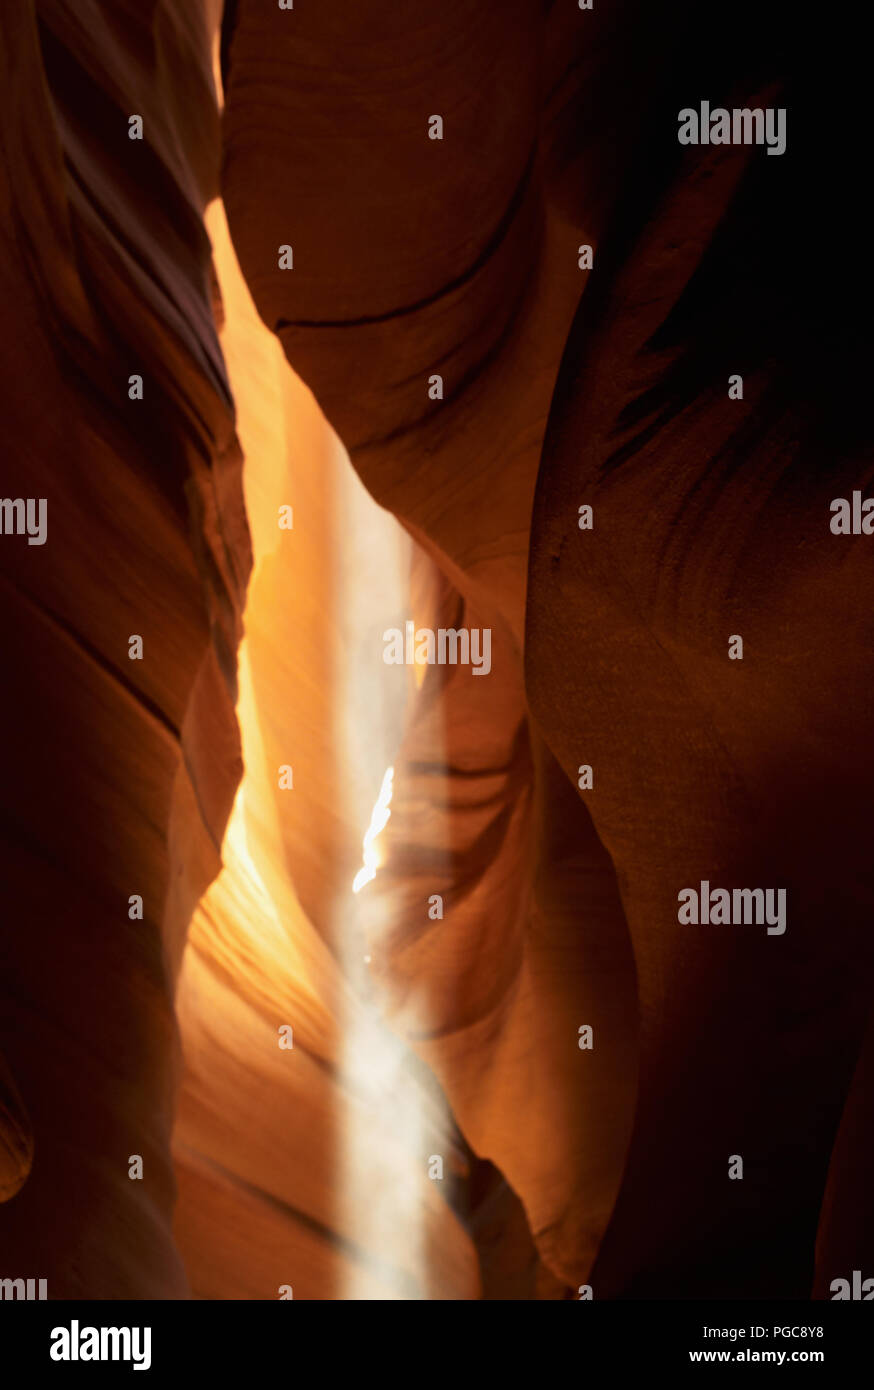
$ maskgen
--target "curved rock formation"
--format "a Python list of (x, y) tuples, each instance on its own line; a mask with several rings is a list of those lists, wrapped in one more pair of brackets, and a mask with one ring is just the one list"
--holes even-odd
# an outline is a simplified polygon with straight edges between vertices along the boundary
[[(635, 1068), (633, 968), (612, 871), (581, 805), (564, 796), (548, 752), (530, 749), (521, 665), (528, 517), (549, 396), (565, 334), (582, 285), (578, 248), (584, 236), (565, 190), (571, 178), (560, 152), (568, 101), (566, 18), (546, 37), (537, 5), (461, 7), (401, 24), (391, 5), (376, 5), (351, 17), (331, 8), (296, 16), (293, 29), (270, 11), (244, 3), (235, 5), (228, 24), (223, 195), (236, 248), (256, 304), (348, 447), (353, 463), (373, 495), (402, 519), (451, 581), (430, 625), (490, 627), (493, 670), (484, 682), (463, 671), (428, 671), (401, 750), (384, 866), (366, 904), (374, 971), (386, 1011), (434, 1069), (473, 1149), (495, 1162), (522, 1199), (542, 1254), (567, 1286), (584, 1279), (615, 1197), (630, 1120)], [(517, 1122), (518, 1108), (535, 1097), (548, 1152)], [(604, 1066), (587, 1068), (578, 1029), (597, 1028)], [(427, 904), (435, 893), (445, 900), (445, 919), (431, 923)], [(314, 77), (330, 61), (334, 84), (319, 94)], [(582, 938), (575, 897), (582, 883), (588, 896)], [(443, 118), (443, 142), (427, 139), (431, 114)], [(280, 270), (278, 248), (292, 245), (294, 271)], [(443, 403), (428, 397), (433, 373), (443, 377)], [(537, 139), (542, 88), (554, 92)], [(365, 158), (369, 148), (387, 152), (376, 170)], [(475, 186), (477, 195), (461, 220), (457, 209)], [(268, 47), (278, 61), (268, 73), (260, 58)], [(400, 92), (393, 76), (400, 67), (410, 76)], [(347, 211), (360, 209), (352, 239)], [(248, 212), (255, 197), (262, 212), (256, 223)], [(603, 193), (590, 212), (596, 226)]]
[[(868, 795), (869, 537), (830, 528), (832, 503), (871, 488), (862, 256), (848, 219), (805, 240), (811, 205), (844, 207), (854, 178), (855, 95), (833, 96), (781, 7), (733, 10), (717, 43), (700, 7), (449, 0), (439, 7), (327, 1), (290, 10), (258, 0), (22, 0), (0, 15), (6, 85), (0, 143), (3, 419), (9, 445), (0, 551), (6, 653), (2, 879), (13, 917), (0, 992), (0, 1276), (46, 1278), (52, 1298), (391, 1299), (602, 1298), (822, 1297), (871, 1252), (871, 1204), (858, 1204), (871, 1152)], [(705, 93), (713, 106), (789, 109), (787, 150), (678, 143), (676, 114)], [(787, 928), (683, 921), (677, 894), (701, 883), (786, 891)], [(489, 633), (478, 664), (391, 663), (386, 642), (407, 627)], [(28, 502), (46, 502), (44, 534), (27, 533)]]
[[(569, 1284), (587, 1276), (618, 1187), (634, 1076), (630, 991), (637, 973), (645, 1061), (622, 1199), (593, 1277), (602, 1295), (798, 1294), (809, 1288), (815, 1224), (828, 1157), (868, 1008), (871, 962), (860, 928), (861, 801), (869, 771), (860, 751), (867, 637), (855, 597), (869, 570), (864, 541), (839, 553), (827, 524), (829, 497), (864, 487), (854, 334), (808, 406), (801, 379), (834, 315), (824, 296), (798, 301), (804, 251), (793, 252), (812, 173), (830, 187), (828, 117), (776, 10), (715, 46), (690, 5), (651, 15), (627, 6), (631, 36), (601, 21), (585, 39), (557, 9), (544, 29), (538, 6), (452, 8), (399, 25), (388, 5), (283, 17), (241, 0), (227, 19), (224, 196), (237, 249), (260, 311), (336, 426), (367, 486), (428, 549), (459, 593), (443, 610), (457, 623), (493, 625), (499, 674), (486, 693), (459, 674), (426, 685), (404, 742), (373, 932), (390, 1013), (436, 1070), (471, 1143), (499, 1163), (522, 1196), (542, 1254)], [(529, 953), (541, 944), (533, 870), (526, 695), (546, 741), (573, 782), (582, 762), (602, 769), (571, 838), (593, 907), (591, 947), (608, 975), (596, 1030), (607, 1042), (588, 1105), (572, 1086), (559, 998), (588, 1021), (586, 937), (565, 903), (568, 971), (531, 989)], [(773, 941), (677, 930), (677, 891), (703, 880), (783, 884), (793, 901), (793, 934), (780, 957)], [(793, 102), (793, 154), (781, 165), (757, 149), (681, 151), (675, 115), (704, 82), (714, 102), (747, 107)], [(522, 566), (546, 400), (575, 294), (577, 242), (597, 244), (597, 269), (565, 350), (535, 504), (527, 603)], [(548, 1154), (513, 1122), (514, 1089), (529, 1099), (543, 1071)], [(622, 74), (602, 140), (580, 137), (578, 121)], [(841, 935), (822, 934), (822, 905), (835, 878)], [(423, 907), (435, 889), (452, 901), (450, 921), (431, 926)], [(753, 1172), (725, 1195), (728, 1158), (743, 1149)], [(599, 515), (593, 542), (582, 541), (576, 519), (584, 501)], [(843, 720), (824, 738), (826, 709), (851, 710), (849, 754)], [(728, 662), (728, 637), (744, 632), (748, 665)], [(747, 401), (738, 407), (726, 390), (733, 369), (744, 373)], [(569, 182), (599, 175), (593, 198), (568, 196)], [(449, 850), (432, 813), (449, 806)], [(427, 392), (435, 371), (445, 380), (442, 404)], [(549, 846), (541, 841), (541, 878), (552, 879)], [(816, 1075), (816, 1121), (803, 1101)], [(712, 1003), (717, 980), (730, 985), (721, 1009)], [(630, 924), (636, 971), (624, 942), (623, 914)], [(516, 663), (526, 626), (525, 686)], [(436, 112), (443, 138), (426, 141)], [(596, 85), (592, 54), (607, 58)], [(825, 482), (824, 448), (837, 456)], [(293, 248), (291, 272), (276, 252)]]
[[(186, 1065), (174, 1144), (182, 1191), (175, 1229), (196, 1296), (276, 1299), (288, 1287), (296, 1298), (378, 1298), (477, 1297), (480, 1283), (473, 1244), (441, 1194), (467, 1162), (436, 1088), (378, 1022), (361, 995), (367, 973), (365, 941), (351, 919), (352, 889), (373, 794), (393, 754), (408, 692), (391, 688), (379, 649), (360, 638), (372, 628), (374, 605), (397, 605), (399, 582), (405, 588), (410, 551), (396, 523), (367, 497), (314, 403), (285, 362), (278, 344), (257, 318), (236, 264), (218, 204), (208, 215), (224, 305), (223, 334), (247, 462), (246, 488), (256, 561), (248, 598), (239, 713), (246, 769), (225, 846), (223, 871), (194, 916), (177, 1001)], [(429, 1181), (427, 1158), (445, 1156), (446, 1182)], [(290, 505), (292, 528), (278, 525)]]
[[(2, 346), (8, 495), (47, 500), (45, 544), (8, 532), (2, 537), (3, 645), (16, 678), (2, 690), (8, 761), (3, 794), (3, 883), (19, 914), (8, 939), (0, 1004), (0, 1043), (32, 1122), (34, 1154), (30, 1179), (0, 1211), (3, 1275), (45, 1277), (51, 1297), (174, 1297), (188, 1286), (169, 1231), (174, 1184), (169, 1152), (176, 1058), (173, 985), (189, 916), (219, 863), (219, 849), (240, 766), (234, 711), (235, 657), (250, 557), (232, 410), (212, 319), (203, 208), (214, 185), (219, 131), (204, 17), (163, 6), (24, 2), (0, 18), (6, 89), (2, 140), (3, 292), (8, 322)], [(133, 114), (143, 119), (143, 142), (127, 139)], [(129, 1179), (132, 1155), (142, 1158), (143, 1181)], [(130, 660), (131, 637), (142, 637), (142, 660)], [(142, 377), (142, 400), (132, 397), (132, 376)]]
[[(604, 270), (579, 308), (559, 375), (533, 513), (525, 672), (532, 709), (569, 777), (582, 759), (604, 770), (590, 803), (595, 826), (617, 869), (636, 958), (641, 1020), (641, 1075), (634, 1137), (616, 1211), (592, 1277), (604, 1296), (805, 1297), (810, 1289), (817, 1223), (829, 1157), (871, 1004), (865, 811), (871, 775), (866, 693), (871, 677), (870, 617), (859, 601), (874, 577), (866, 540), (832, 533), (830, 502), (871, 484), (869, 426), (861, 420), (857, 388), (862, 349), (850, 322), (834, 340), (835, 304), (815, 289), (803, 300), (797, 292), (806, 257), (797, 237), (812, 181), (830, 184), (845, 157), (821, 81), (784, 49), (784, 30), (734, 31), (717, 53), (707, 49), (693, 21), (670, 48), (651, 127), (632, 168)], [(703, 82), (714, 107), (789, 107), (790, 146), (784, 162), (752, 146), (679, 148), (670, 119)], [(689, 929), (678, 921), (677, 892), (704, 879), (715, 885), (781, 885), (789, 903), (785, 937), (736, 926)], [(840, 301), (852, 291), (837, 247), (830, 293)], [(594, 508), (595, 528), (583, 538), (575, 519), (581, 502)], [(809, 380), (823, 341), (831, 341), (834, 360)], [(725, 1182), (732, 1154), (744, 1156), (744, 1182)], [(586, 653), (568, 678), (567, 633)], [(733, 634), (743, 635), (743, 663), (728, 659)], [(742, 373), (743, 398), (731, 398), (732, 373)]]

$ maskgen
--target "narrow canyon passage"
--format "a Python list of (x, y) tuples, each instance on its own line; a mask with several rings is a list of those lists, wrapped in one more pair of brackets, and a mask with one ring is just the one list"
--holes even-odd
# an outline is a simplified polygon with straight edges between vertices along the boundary
[[(220, 203), (206, 213), (223, 305), (222, 344), (234, 393), (254, 556), (240, 657), (240, 721), (245, 769), (226, 836), (222, 869), (192, 921), (176, 1000), (186, 1067), (173, 1145), (181, 1190), (175, 1230), (197, 1297), (276, 1298), (285, 1285), (299, 1298), (394, 1298), (477, 1297), (479, 1280), (473, 1245), (443, 1194), (465, 1162), (439, 1090), (381, 1023), (370, 1001), (368, 950), (352, 889), (361, 865), (362, 837), (385, 772), (396, 755), (415, 679), (382, 662), (381, 630), (406, 619), (412, 597), (413, 546), (394, 520), (367, 497), (315, 403), (287, 365), (278, 343), (257, 317), (235, 261)], [(428, 1180), (430, 1155), (446, 1164), (445, 1182)], [(434, 582), (431, 563), (419, 556), (420, 589)]]
[(871, 859), (874, 481), (868, 401), (870, 293), (857, 149), (861, 99), (784, 3), (736, 8), (718, 36), (697, 1), (425, 0), (17, 0), (0, 8), (0, 270), (3, 437), (0, 561), (4, 775), (0, 789), (0, 1290), (44, 1280), (52, 1300), (423, 1301), (825, 1300), (874, 1276)]

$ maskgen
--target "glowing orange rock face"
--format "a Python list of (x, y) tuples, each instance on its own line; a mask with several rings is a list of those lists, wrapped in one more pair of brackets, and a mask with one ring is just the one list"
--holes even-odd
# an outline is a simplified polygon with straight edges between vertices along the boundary
[[(0, 170), (0, 376), (9, 467), (0, 539), (0, 651), (14, 655), (14, 680), (0, 682), (6, 760), (0, 793), (0, 882), (18, 917), (5, 931), (0, 1022), (0, 1254), (47, 1279), (52, 1298), (562, 1298), (588, 1281), (596, 1297), (806, 1296), (826, 1179), (815, 1288), (869, 1268), (872, 1040), (868, 862), (870, 634), (865, 411), (852, 339), (831, 331), (832, 303), (855, 302), (851, 255), (831, 257), (827, 295), (806, 276), (797, 233), (838, 152), (814, 171), (788, 154), (677, 143), (675, 119), (707, 77), (713, 102), (765, 97), (755, 84), (778, 77), (764, 19), (747, 51), (701, 44), (693, 4), (581, 7), (527, 0), (282, 8), (255, 0), (225, 6), (223, 125), (213, 84), (219, 2), (107, 7), (76, 0), (22, 0), (0, 11), (4, 115)], [(779, 935), (676, 914), (688, 883), (786, 893), (787, 919)], [(386, 633), (424, 633), (425, 660), (385, 661)], [(477, 662), (454, 661), (429, 633), (477, 633)], [(18, 498), (47, 502), (31, 547), (15, 521)]]
[[(4, 1273), (44, 1276), (51, 1297), (185, 1297), (189, 1286), (170, 1232), (174, 1184), (169, 1148), (176, 1070), (174, 980), (190, 914), (219, 864), (219, 847), (240, 769), (234, 712), (234, 663), (250, 557), (233, 420), (208, 298), (208, 249), (200, 216), (219, 162), (209, 40), (198, 13), (162, 9), (154, 26), (114, 22), (102, 8), (25, 2), (0, 17), (3, 69), (15, 75), (4, 106), (2, 281), (9, 319), (1, 344), (8, 495), (47, 499), (47, 543), (18, 550), (19, 536), (1, 537), (3, 649), (15, 655), (15, 681), (0, 696), (4, 726), (13, 731), (1, 792), (3, 899), (16, 910), (4, 927), (4, 965), (0, 996), (0, 1044), (31, 1123), (34, 1163), (27, 1181), (0, 1209)], [(25, 1176), (28, 1146), (14, 1094), (3, 1099), (4, 1189)], [(144, 141), (127, 139), (131, 110), (144, 118)], [(143, 659), (130, 660), (132, 634), (142, 636)], [(131, 1154), (142, 1158), (143, 1180), (130, 1178)], [(143, 399), (129, 394), (132, 373), (143, 379)], [(142, 917), (128, 915), (131, 897), (143, 898)]]

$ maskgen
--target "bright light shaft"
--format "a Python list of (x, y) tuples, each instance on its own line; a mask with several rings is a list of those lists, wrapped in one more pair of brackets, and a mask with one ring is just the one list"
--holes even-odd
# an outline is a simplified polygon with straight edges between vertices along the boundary
[(352, 891), (357, 894), (363, 886), (374, 879), (381, 861), (376, 844), (377, 838), (387, 824), (391, 814), (390, 807), (393, 788), (393, 767), (389, 765), (384, 775), (378, 797), (373, 809), (370, 823), (363, 839), (362, 866), (353, 880)]

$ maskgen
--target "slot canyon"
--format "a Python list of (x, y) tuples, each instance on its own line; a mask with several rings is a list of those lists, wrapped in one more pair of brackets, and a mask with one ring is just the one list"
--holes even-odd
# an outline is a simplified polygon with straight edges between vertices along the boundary
[[(868, 815), (874, 778), (872, 560), (862, 507), (874, 487), (867, 392), (870, 282), (856, 145), (861, 97), (791, 18), (791, 5), (738, 6), (716, 42), (700, 4), (562, 0), (293, 0), (10, 0), (0, 6), (2, 296), (2, 948), (0, 952), (0, 1279), (44, 1278), (54, 1300), (829, 1300), (835, 1279), (874, 1274), (874, 956)], [(677, 113), (707, 98), (715, 108), (788, 110), (785, 149), (677, 139)], [(44, 500), (44, 535), (30, 529), (25, 499)], [(782, 931), (754, 912), (779, 892)], [(854, 525), (830, 526), (841, 498)]]

